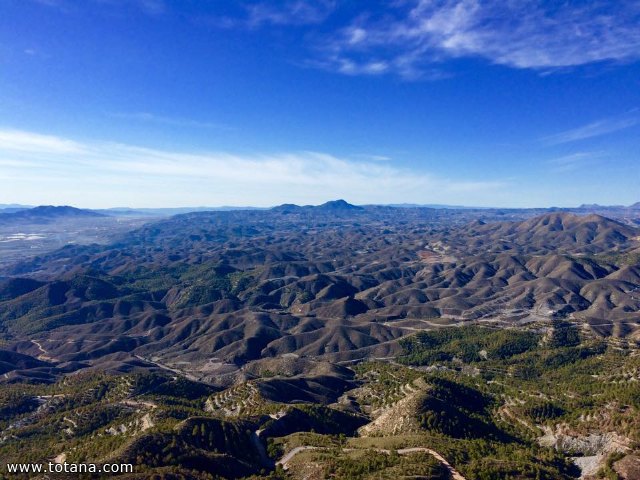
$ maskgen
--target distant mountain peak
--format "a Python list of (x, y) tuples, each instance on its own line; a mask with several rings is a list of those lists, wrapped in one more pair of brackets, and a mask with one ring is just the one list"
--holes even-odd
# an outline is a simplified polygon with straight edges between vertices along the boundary
[(290, 203), (286, 203), (271, 208), (271, 210), (275, 212), (285, 213), (293, 213), (303, 209), (304, 208), (300, 206), (295, 204)]
[(17, 221), (22, 223), (31, 221), (38, 223), (46, 222), (60, 218), (72, 218), (105, 217), (101, 213), (90, 210), (79, 209), (71, 206), (60, 206), (44, 205), (32, 208), (19, 210), (14, 212), (0, 213), (0, 220), (4, 223)]
[(346, 201), (342, 199), (330, 201), (318, 206), (317, 208), (325, 210), (361, 210), (364, 208), (362, 207), (351, 204)]
[(74, 207), (66, 205), (61, 206), (43, 205), (32, 208), (28, 210), (31, 214), (59, 216), (60, 215), (70, 215), (93, 216), (103, 216), (102, 214), (89, 210), (81, 209)]
[(272, 208), (271, 210), (276, 212), (287, 213), (316, 211), (321, 212), (347, 212), (363, 210), (363, 207), (351, 204), (342, 199), (339, 199), (326, 202), (320, 205), (315, 206), (309, 205), (305, 206), (301, 206), (289, 203), (280, 205)]
[(31, 216), (54, 217), (70, 216), (83, 217), (101, 217), (106, 215), (91, 210), (81, 209), (66, 205), (61, 206), (44, 205), (25, 210), (17, 213)]

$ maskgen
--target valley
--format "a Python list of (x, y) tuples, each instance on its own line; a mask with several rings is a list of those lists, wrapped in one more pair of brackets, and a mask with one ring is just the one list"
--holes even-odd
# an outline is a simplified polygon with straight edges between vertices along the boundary
[(106, 244), (119, 235), (139, 227), (152, 219), (143, 215), (124, 216), (108, 215), (95, 211), (66, 207), (41, 206), (33, 208), (9, 209), (0, 209), (0, 268), (28, 258), (52, 251), (70, 244)]

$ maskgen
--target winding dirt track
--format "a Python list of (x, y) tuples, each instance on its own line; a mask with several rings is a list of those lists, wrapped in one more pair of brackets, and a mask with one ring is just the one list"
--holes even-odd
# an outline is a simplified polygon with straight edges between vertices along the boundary
[[(427, 453), (431, 455), (435, 458), (447, 468), (451, 475), (452, 480), (466, 480), (466, 478), (455, 469), (444, 457), (434, 450), (426, 447), (415, 447), (411, 448), (398, 449), (397, 452), (400, 455), (404, 455), (421, 452)], [(289, 463), (295, 456), (303, 451), (312, 450), (325, 449), (326, 447), (302, 446), (293, 449), (276, 462), (276, 465), (281, 465), (285, 471), (289, 468)], [(385, 449), (375, 449), (375, 451), (382, 453), (390, 454), (392, 451)], [(350, 448), (343, 448), (343, 451), (347, 452), (357, 450)]]
[(38, 342), (34, 340), (30, 340), (38, 349), (41, 353), (41, 354), (37, 356), (38, 359), (44, 361), (55, 361), (57, 360), (53, 358), (49, 356), (48, 357), (48, 352), (42, 347), (41, 343)]

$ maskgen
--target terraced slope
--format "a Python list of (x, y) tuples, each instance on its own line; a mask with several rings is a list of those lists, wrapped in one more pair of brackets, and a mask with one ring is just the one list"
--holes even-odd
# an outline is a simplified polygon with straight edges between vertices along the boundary
[[(558, 321), (508, 329), (467, 326), (423, 331), (401, 341), (401, 355), (384, 360), (366, 361), (348, 367), (289, 357), (265, 360), (241, 371), (252, 380), (241, 380), (227, 389), (217, 389), (161, 369), (156, 373), (110, 375), (94, 372), (69, 376), (54, 384), (12, 383), (0, 389), (0, 457), (8, 461), (133, 462), (136, 473), (118, 477), (126, 480), (151, 477), (203, 479), (212, 471), (223, 478), (262, 478), (295, 479), (307, 478), (370, 479), (412, 475), (430, 479), (467, 478), (571, 479), (576, 478), (633, 478), (640, 438), (639, 345), (611, 338), (603, 339), (581, 331), (568, 322)], [(339, 395), (322, 397), (311, 385), (321, 374), (326, 377), (317, 384), (325, 389), (334, 381)], [(307, 384), (307, 398), (301, 400), (298, 384)]]

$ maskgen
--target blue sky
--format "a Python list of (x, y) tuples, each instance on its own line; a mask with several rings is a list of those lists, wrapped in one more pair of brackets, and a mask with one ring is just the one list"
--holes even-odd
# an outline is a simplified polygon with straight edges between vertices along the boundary
[(134, 206), (271, 205), (287, 202), (307, 204), (341, 197), (355, 203), (438, 203), (489, 206), (574, 206), (582, 203), (629, 204), (640, 200), (640, 4), (636, 1), (602, 1), (396, 0), (391, 2), (320, 0), (249, 1), (159, 0), (0, 0), (0, 203), (69, 204), (86, 207)]

